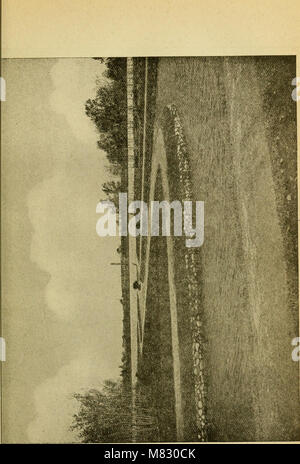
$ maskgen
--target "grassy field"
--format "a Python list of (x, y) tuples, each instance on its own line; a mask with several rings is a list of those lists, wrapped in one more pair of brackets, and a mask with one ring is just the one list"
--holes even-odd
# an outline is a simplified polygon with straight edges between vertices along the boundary
[[(191, 164), (193, 199), (205, 201), (205, 243), (198, 251), (198, 283), (203, 310), (207, 430), (209, 440), (286, 440), (299, 439), (298, 366), (291, 361), (291, 339), (298, 335), (297, 262), (296, 126), (295, 105), (291, 98), (291, 81), (295, 73), (295, 61), (293, 57), (221, 58), (161, 58), (158, 63), (154, 129), (161, 126), (165, 106), (172, 104), (176, 106), (184, 129)], [(180, 348), (183, 355), (184, 378), (192, 374), (191, 364), (184, 364), (184, 350), (190, 351), (184, 340)], [(177, 293), (184, 292), (184, 275), (179, 260), (176, 269), (177, 275), (182, 275), (183, 283), (177, 285)], [(155, 267), (161, 273), (164, 265), (160, 258)], [(184, 298), (182, 298), (182, 319), (184, 328)], [(154, 135), (153, 150), (158, 150)], [(187, 340), (188, 329), (186, 325), (184, 331)], [(159, 286), (156, 295), (158, 301), (160, 293)]]

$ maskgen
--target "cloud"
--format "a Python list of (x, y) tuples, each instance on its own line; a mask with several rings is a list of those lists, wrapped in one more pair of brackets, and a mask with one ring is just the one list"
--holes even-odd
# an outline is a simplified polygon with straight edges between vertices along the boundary
[(104, 379), (111, 377), (111, 370), (109, 366), (100, 363), (102, 377), (100, 379), (98, 370), (94, 368), (99, 362), (96, 352), (87, 352), (77, 359), (62, 367), (54, 377), (49, 378), (37, 387), (34, 394), (34, 398), (36, 413), (35, 419), (28, 425), (27, 434), (30, 443), (70, 443), (78, 440), (75, 432), (70, 431), (70, 426), (73, 421), (73, 416), (78, 410), (78, 402), (73, 398), (73, 394), (86, 391), (91, 388), (100, 388)]
[[(108, 298), (108, 292), (100, 291), (100, 286), (111, 290), (111, 296), (120, 288), (120, 270), (109, 265), (111, 260), (116, 258), (116, 249), (119, 244), (119, 238), (97, 236), (96, 229), (97, 216), (95, 210), (101, 194), (101, 185), (109, 178), (105, 167), (105, 156), (96, 146), (97, 137), (84, 112), (84, 102), (88, 97), (93, 95), (96, 72), (103, 71), (103, 65), (97, 61), (86, 59), (59, 59), (50, 71), (55, 88), (49, 99), (54, 110), (65, 115), (67, 124), (61, 127), (61, 139), (53, 141), (59, 154), (53, 164), (53, 176), (37, 184), (28, 195), (28, 210), (33, 229), (31, 248), (31, 259), (43, 270), (50, 274), (50, 280), (46, 290), (46, 298), (49, 308), (61, 317), (67, 317), (78, 310), (95, 307), (95, 303)], [(80, 140), (74, 139), (74, 133)], [(84, 144), (81, 138), (84, 134)]]
[[(107, 179), (104, 154), (96, 147), (97, 135), (84, 112), (84, 101), (93, 95), (96, 76), (100, 66), (99, 62), (90, 60), (77, 60), (61, 59), (50, 69), (55, 89), (49, 97), (52, 110), (58, 113), (61, 137), (52, 141), (59, 154), (53, 160), (51, 174), (45, 173), (45, 178), (31, 189), (27, 198), (28, 213), (32, 226), (31, 259), (39, 268), (48, 273), (49, 279), (44, 292), (46, 304), (54, 318), (49, 330), (49, 340), (56, 326), (64, 338), (59, 341), (57, 334), (55, 339), (60, 346), (53, 348), (61, 367), (57, 374), (41, 383), (34, 391), (36, 417), (26, 431), (31, 442), (67, 442), (74, 439), (69, 429), (76, 406), (71, 398), (73, 392), (99, 384), (103, 379), (118, 375), (122, 344), (122, 312), (119, 299), (121, 295), (120, 270), (119, 266), (110, 266), (110, 262), (120, 259), (116, 251), (120, 241), (119, 237), (99, 237), (96, 232), (96, 206), (101, 195), (101, 186)], [(66, 332), (61, 331), (61, 324), (67, 324), (68, 328)], [(70, 364), (62, 365), (66, 359), (74, 359)], [(61, 113), (66, 119), (60, 118)]]
[[(78, 59), (59, 59), (56, 64), (52, 67), (51, 74), (52, 79), (55, 89), (49, 99), (51, 107), (54, 111), (65, 116), (74, 135), (80, 140), (86, 143), (91, 140), (95, 140), (97, 135), (92, 123), (85, 114), (85, 104), (86, 100), (95, 96), (96, 92), (96, 84), (95, 84), (96, 76), (104, 83), (108, 80), (102, 74), (105, 69), (105, 65), (101, 62), (90, 59)], [(90, 77), (92, 74), (95, 78), (92, 82)]]
[(38, 184), (30, 193), (28, 197), (28, 210), (33, 229), (31, 248), (31, 259), (43, 270), (49, 273), (50, 280), (46, 288), (46, 299), (48, 306), (57, 316), (65, 318), (85, 308), (86, 314), (100, 304), (104, 304), (116, 294), (120, 294), (120, 268), (111, 266), (109, 262), (117, 258), (116, 248), (119, 244), (119, 237), (99, 237), (96, 233), (96, 225), (97, 217), (95, 210), (97, 199), (95, 192), (98, 188), (98, 179), (89, 179), (84, 188), (79, 188), (74, 173), (73, 177), (70, 172), (58, 172), (55, 176)]

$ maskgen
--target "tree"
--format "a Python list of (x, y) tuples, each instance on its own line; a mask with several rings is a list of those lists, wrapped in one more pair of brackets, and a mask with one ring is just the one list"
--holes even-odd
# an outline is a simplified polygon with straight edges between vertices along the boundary
[(107, 201), (107, 199), (114, 204), (117, 213), (119, 213), (119, 194), (121, 191), (121, 182), (112, 180), (114, 181), (109, 181), (104, 183), (102, 186), (102, 191), (106, 194), (107, 198), (106, 200), (99, 200), (102, 201)]
[(73, 416), (74, 420), (71, 426), (71, 430), (79, 432), (79, 437), (83, 443), (114, 443), (123, 441), (130, 442), (132, 438), (131, 396), (125, 392), (121, 382), (106, 380), (101, 391), (93, 389), (84, 394), (75, 394), (74, 397), (79, 401), (80, 405), (79, 412)]
[(119, 199), (119, 194), (121, 191), (121, 183), (118, 181), (109, 181), (104, 183), (102, 187), (102, 191), (106, 194), (108, 199), (112, 202), (113, 202), (116, 208), (118, 209)]
[(133, 407), (131, 393), (125, 389), (121, 381), (116, 381), (106, 380), (101, 391), (94, 389), (90, 390), (84, 394), (75, 394), (74, 397), (79, 401), (80, 405), (79, 412), (73, 416), (73, 422), (70, 429), (77, 432), (82, 443), (103, 443), (132, 442), (133, 440), (154, 442), (159, 439), (158, 430), (158, 423), (151, 393), (151, 387), (142, 385), (138, 382), (135, 398), (135, 406)]
[(105, 75), (111, 82), (98, 88), (95, 98), (87, 100), (85, 108), (87, 114), (95, 124), (99, 132), (100, 136), (98, 143), (98, 147), (106, 152), (108, 160), (114, 165), (125, 166), (127, 151), (127, 99), (126, 76), (126, 59), (122, 58), (107, 58), (105, 62), (107, 69)]

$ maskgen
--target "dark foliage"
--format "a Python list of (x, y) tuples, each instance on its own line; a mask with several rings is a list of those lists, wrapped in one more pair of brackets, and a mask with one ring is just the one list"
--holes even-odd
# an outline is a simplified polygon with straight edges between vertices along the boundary
[(78, 414), (73, 415), (74, 419), (71, 429), (77, 431), (81, 442), (86, 443), (113, 443), (125, 441), (131, 442), (132, 426), (131, 403), (131, 397), (125, 393), (121, 383), (109, 380), (106, 380), (101, 391), (93, 389), (84, 394), (75, 394), (74, 397), (80, 402), (80, 408)]
[(111, 81), (107, 84), (98, 88), (96, 98), (87, 100), (86, 105), (86, 113), (92, 120), (95, 124), (99, 132), (100, 136), (98, 143), (99, 148), (105, 151), (108, 159), (112, 165), (115, 172), (118, 166), (121, 168), (125, 166), (127, 154), (127, 102), (126, 79), (126, 58), (109, 58), (104, 60), (106, 68), (105, 76)]

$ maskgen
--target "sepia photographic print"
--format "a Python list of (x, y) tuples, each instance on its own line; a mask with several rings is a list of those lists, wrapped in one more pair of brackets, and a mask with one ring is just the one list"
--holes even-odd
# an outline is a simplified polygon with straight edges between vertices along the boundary
[(299, 441), (300, 437), (299, 380), (298, 232), (296, 100), (297, 96), (296, 59), (295, 55), (233, 56), (43, 58), (12, 58), (1, 61), (6, 84), (6, 99), (1, 108), (2, 204), (2, 346), (2, 432), (3, 443), (130, 443)]

